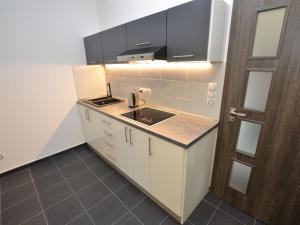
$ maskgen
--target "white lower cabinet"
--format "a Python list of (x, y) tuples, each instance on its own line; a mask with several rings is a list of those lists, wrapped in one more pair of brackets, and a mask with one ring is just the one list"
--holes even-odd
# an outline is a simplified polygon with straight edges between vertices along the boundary
[(133, 180), (139, 185), (147, 191), (149, 191), (149, 164), (148, 141), (148, 136), (146, 133), (129, 126), (123, 125), (123, 135), (119, 136), (120, 140), (118, 142), (118, 149), (119, 169), (129, 176)]
[(150, 155), (149, 159), (150, 163), (150, 193), (157, 199), (166, 206), (177, 215), (181, 215), (182, 198), (184, 178), (184, 163), (185, 151), (181, 148), (171, 143), (165, 141), (161, 139), (150, 136)]
[(127, 125), (93, 110), (80, 105), (79, 107), (82, 120), (82, 124), (86, 142), (146, 191), (166, 209), (179, 221), (183, 224), (188, 217), (193, 211), (208, 191), (210, 183), (217, 129), (210, 132), (204, 137), (187, 149), (181, 147), (172, 143), (156, 137), (145, 132)]

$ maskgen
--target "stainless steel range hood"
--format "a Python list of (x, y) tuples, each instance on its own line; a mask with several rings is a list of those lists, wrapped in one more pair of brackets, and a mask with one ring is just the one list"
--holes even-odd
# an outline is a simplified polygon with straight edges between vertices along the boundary
[(117, 62), (128, 62), (133, 61), (152, 60), (166, 60), (167, 52), (167, 47), (165, 46), (161, 46), (159, 47), (153, 47), (136, 49), (128, 50), (122, 53), (121, 55), (117, 56)]

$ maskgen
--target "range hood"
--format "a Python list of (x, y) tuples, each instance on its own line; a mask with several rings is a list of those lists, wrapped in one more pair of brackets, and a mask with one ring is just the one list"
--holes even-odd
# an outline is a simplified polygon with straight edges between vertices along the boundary
[(161, 46), (159, 47), (153, 47), (136, 49), (128, 50), (117, 56), (117, 62), (128, 62), (133, 61), (152, 60), (166, 60), (167, 56), (167, 47), (165, 46)]

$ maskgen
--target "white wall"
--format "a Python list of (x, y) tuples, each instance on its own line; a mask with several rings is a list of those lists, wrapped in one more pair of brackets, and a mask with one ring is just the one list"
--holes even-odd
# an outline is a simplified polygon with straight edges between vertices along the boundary
[(76, 105), (77, 97), (76, 91), (79, 86), (79, 93), (91, 94), (84, 90), (89, 87), (85, 78), (85, 84), (75, 87), (72, 64), (85, 64), (85, 55), (82, 37), (99, 31), (98, 0), (28, 0), (24, 1), (16, 0), (0, 0), (0, 99), (1, 103), (0, 118), (0, 151), (5, 157), (0, 163), (0, 173), (7, 171), (14, 168), (74, 146), (84, 142), (79, 116)]
[(192, 0), (133, 0), (99, 0), (99, 10), (101, 31), (124, 23), (158, 12), (165, 10), (168, 8), (185, 3)]
[(28, 0), (24, 1), (16, 0), (0, 0), (0, 25), (1, 29), (0, 42), (0, 64), (10, 63), (31, 64), (85, 64), (85, 57), (82, 37), (99, 31), (100, 27), (99, 23), (98, 8), (98, 0)]

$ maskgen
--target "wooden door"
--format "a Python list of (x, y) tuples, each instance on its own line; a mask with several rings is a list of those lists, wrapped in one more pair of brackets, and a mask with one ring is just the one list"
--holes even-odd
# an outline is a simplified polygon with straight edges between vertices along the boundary
[(300, 0), (234, 0), (232, 23), (229, 46), (219, 130), (211, 191), (226, 201), (271, 225), (293, 225), (300, 224), (300, 100)]

